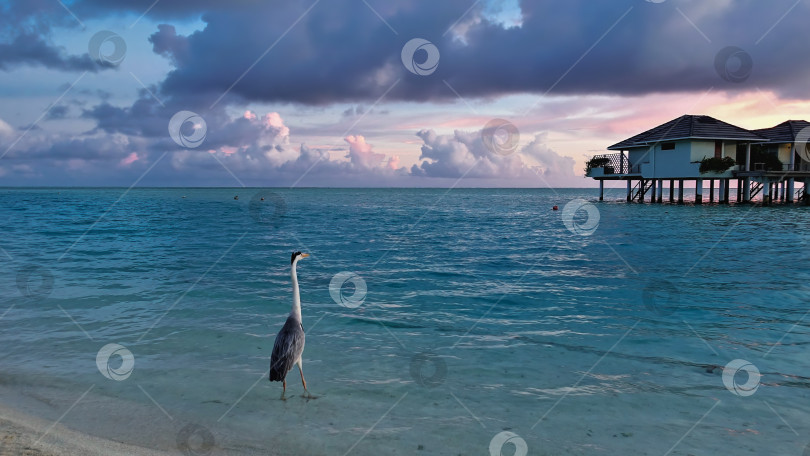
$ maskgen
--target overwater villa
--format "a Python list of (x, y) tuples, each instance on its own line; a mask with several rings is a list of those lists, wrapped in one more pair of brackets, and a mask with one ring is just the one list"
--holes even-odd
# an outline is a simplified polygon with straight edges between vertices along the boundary
[(792, 202), (796, 200), (808, 202), (807, 188), (810, 181), (810, 156), (807, 145), (810, 134), (810, 123), (803, 121), (787, 121), (771, 128), (748, 130), (705, 115), (685, 115), (608, 147), (613, 153), (596, 155), (586, 163), (586, 176), (598, 180), (600, 185), (600, 200), (604, 200), (604, 181), (626, 181), (626, 200), (644, 202), (649, 194), (649, 202), (664, 202), (664, 188), (668, 180), (669, 202), (684, 203), (684, 182), (695, 184), (695, 204), (703, 203), (706, 182), (708, 185), (708, 200), (726, 203), (730, 201), (731, 181), (736, 180), (736, 202), (752, 202), (759, 194), (764, 205), (775, 201)]

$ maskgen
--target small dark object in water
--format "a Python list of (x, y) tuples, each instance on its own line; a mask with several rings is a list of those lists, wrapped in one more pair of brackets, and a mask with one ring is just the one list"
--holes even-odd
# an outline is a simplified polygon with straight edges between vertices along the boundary
[(558, 206), (556, 205), (554, 205), (552, 209), (553, 211), (557, 211), (558, 210)]
[(235, 197), (234, 195), (234, 200), (238, 200), (239, 198), (239, 197), (237, 194)]

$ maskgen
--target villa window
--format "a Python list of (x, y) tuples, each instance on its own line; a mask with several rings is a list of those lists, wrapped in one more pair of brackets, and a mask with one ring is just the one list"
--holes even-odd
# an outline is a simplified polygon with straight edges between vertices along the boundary
[(663, 143), (661, 146), (661, 150), (674, 150), (675, 148), (675, 143)]

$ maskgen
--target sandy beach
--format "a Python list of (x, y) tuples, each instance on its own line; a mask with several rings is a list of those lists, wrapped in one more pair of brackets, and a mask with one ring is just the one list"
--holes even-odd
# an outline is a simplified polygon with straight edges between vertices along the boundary
[(74, 455), (102, 456), (107, 455), (164, 455), (169, 454), (99, 438), (77, 432), (59, 424), (55, 425), (51, 422), (28, 415), (0, 404), (0, 456), (51, 456)]
[(44, 456), (55, 455), (56, 453), (48, 451), (44, 451), (35, 441), (33, 431), (3, 418), (0, 422), (0, 455), (6, 456), (19, 455), (27, 455)]

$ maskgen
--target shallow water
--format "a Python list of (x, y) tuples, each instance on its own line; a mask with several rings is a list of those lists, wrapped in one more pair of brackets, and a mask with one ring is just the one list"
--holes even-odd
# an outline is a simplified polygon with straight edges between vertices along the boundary
[[(653, 205), (595, 201), (595, 190), (363, 189), (134, 189), (122, 196), (124, 189), (1, 189), (0, 208), (3, 301), (0, 310), (0, 383), (43, 405), (36, 412), (72, 428), (106, 438), (178, 452), (178, 442), (188, 441), (195, 454), (487, 454), (495, 436), (507, 429), (533, 454), (801, 454), (810, 440), (810, 360), (805, 351), (810, 337), (809, 211), (803, 207)], [(297, 369), (288, 376), (288, 401), (280, 401), (281, 384), (266, 381), (272, 343), (290, 308), (289, 256), (294, 249), (312, 253), (298, 267), (307, 340), (303, 368), (315, 400), (304, 400)], [(364, 301), (338, 303), (330, 294), (330, 281), (341, 271), (358, 275), (368, 286)], [(111, 356), (106, 378), (95, 362), (100, 349), (111, 342), (122, 345), (135, 363), (130, 373), (119, 356)], [(745, 360), (762, 372), (745, 391), (748, 376), (741, 371), (724, 386), (724, 366), (736, 358)], [(583, 209), (565, 224), (565, 203), (582, 198), (595, 204), (590, 219)], [(351, 281), (342, 290), (344, 300), (353, 298)], [(619, 201), (622, 190), (614, 190), (607, 197)], [(516, 451), (508, 442), (503, 455)]]

